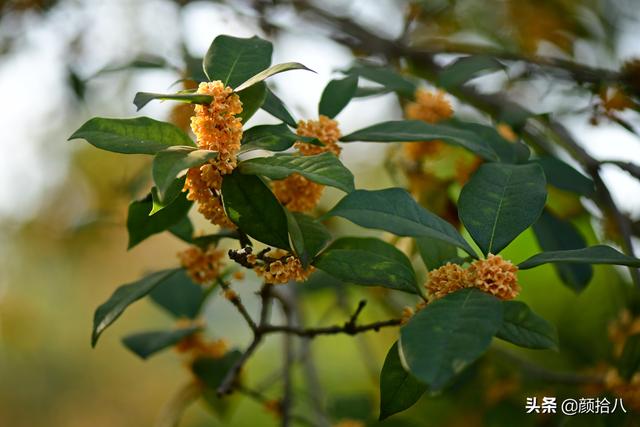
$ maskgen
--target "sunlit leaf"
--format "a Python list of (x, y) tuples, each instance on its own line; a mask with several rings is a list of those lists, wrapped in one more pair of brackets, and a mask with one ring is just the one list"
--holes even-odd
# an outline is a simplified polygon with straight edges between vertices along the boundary
[(262, 82), (266, 79), (276, 74), (281, 73), (286, 71), (297, 70), (303, 70), (315, 72), (302, 64), (295, 62), (289, 62), (287, 63), (283, 63), (272, 66), (258, 73), (247, 80), (234, 89), (236, 93), (237, 92), (241, 92), (246, 89), (258, 83)]
[(183, 146), (174, 146), (159, 152), (155, 155), (152, 166), (152, 175), (161, 199), (180, 173), (190, 168), (200, 166), (206, 163), (210, 160), (215, 160), (219, 154), (215, 151), (199, 149), (193, 147)]

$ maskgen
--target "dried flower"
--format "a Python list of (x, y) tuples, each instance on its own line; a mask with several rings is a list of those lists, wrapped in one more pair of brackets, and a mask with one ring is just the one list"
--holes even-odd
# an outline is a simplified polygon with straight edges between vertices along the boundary
[(448, 294), (459, 290), (469, 286), (469, 281), (466, 270), (459, 265), (450, 263), (448, 263), (440, 267), (429, 272), (429, 279), (426, 285), (429, 300), (438, 299)]
[(212, 246), (204, 250), (197, 246), (192, 246), (178, 253), (181, 265), (186, 269), (188, 274), (194, 282), (201, 284), (207, 284), (212, 282), (218, 277), (222, 264), (224, 253)]
[(487, 259), (473, 261), (467, 272), (470, 285), (504, 300), (514, 299), (518, 295), (520, 288), (517, 279), (517, 274), (518, 268), (509, 261), (505, 260), (499, 255), (488, 254)]
[(287, 208), (292, 211), (299, 212), (307, 212), (315, 208), (323, 193), (324, 186), (311, 181), (299, 174), (293, 174), (283, 180), (273, 181), (272, 186), (276, 198)]
[(316, 271), (314, 267), (310, 266), (305, 269), (303, 268), (299, 258), (293, 255), (280, 250), (270, 251), (264, 258), (264, 263), (255, 265), (254, 269), (259, 276), (263, 277), (266, 283), (275, 284), (285, 284), (292, 280), (299, 282), (306, 281), (310, 274)]
[(325, 152), (331, 152), (337, 156), (340, 156), (341, 148), (336, 144), (341, 136), (337, 121), (333, 120), (326, 116), (320, 115), (319, 120), (298, 121), (298, 126), (296, 131), (297, 135), (314, 138), (318, 139), (323, 145), (321, 146), (299, 141), (295, 143), (294, 147), (303, 155), (313, 155)]

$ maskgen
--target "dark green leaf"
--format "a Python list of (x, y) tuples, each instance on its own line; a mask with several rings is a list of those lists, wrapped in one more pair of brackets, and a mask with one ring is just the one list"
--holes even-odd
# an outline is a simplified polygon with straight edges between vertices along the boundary
[(449, 242), (441, 241), (426, 237), (421, 237), (415, 239), (420, 255), (426, 267), (430, 270), (438, 268), (457, 257), (457, 247)]
[(374, 238), (357, 238), (341, 238), (332, 243), (326, 250), (322, 252), (314, 263), (316, 267), (337, 278), (346, 282), (367, 286), (380, 286), (412, 293), (417, 293), (417, 285), (415, 273), (408, 258), (400, 251), (393, 246), (381, 240)]
[(217, 244), (220, 240), (224, 238), (228, 238), (238, 240), (240, 237), (239, 233), (235, 230), (224, 229), (215, 234), (211, 234), (202, 236), (194, 237), (192, 243), (204, 249), (213, 244)]
[(295, 128), (297, 125), (296, 121), (287, 109), (283, 102), (268, 88), (267, 89), (266, 98), (261, 108), (266, 111), (273, 116), (281, 120), (285, 123)]
[(529, 258), (518, 265), (519, 269), (529, 269), (543, 264), (550, 263), (567, 262), (593, 264), (606, 264), (623, 265), (633, 267), (640, 268), (640, 259), (628, 256), (621, 253), (612, 247), (604, 245), (596, 245), (585, 248), (573, 250), (555, 251), (543, 252)]
[(124, 311), (129, 305), (145, 296), (163, 281), (180, 271), (179, 269), (171, 269), (157, 272), (149, 275), (138, 281), (128, 284), (119, 287), (106, 302), (99, 306), (95, 311), (94, 318), (92, 336), (92, 346), (95, 346), (99, 337), (105, 329), (113, 323)]
[(417, 204), (406, 190), (398, 188), (371, 191), (367, 190), (357, 190), (345, 196), (326, 216), (338, 216), (343, 217), (361, 226), (388, 231), (399, 236), (426, 237), (450, 243), (466, 251), (471, 255), (475, 254), (470, 246), (451, 224)]
[(193, 363), (191, 367), (194, 374), (203, 383), (206, 388), (213, 390), (217, 389), (230, 369), (242, 355), (241, 351), (233, 350), (225, 354), (222, 358), (202, 357), (197, 358)]
[(258, 73), (268, 68), (271, 62), (273, 47), (271, 43), (256, 36), (249, 38), (240, 38), (224, 35), (220, 35), (214, 39), (203, 60), (203, 68), (210, 81), (219, 80), (226, 86), (234, 88)]
[(347, 74), (357, 75), (366, 79), (384, 86), (387, 90), (395, 92), (406, 98), (413, 99), (416, 88), (416, 84), (402, 76), (391, 69), (372, 65), (363, 64), (359, 64), (344, 72)]
[(167, 94), (143, 92), (139, 92), (135, 95), (133, 103), (136, 105), (138, 111), (151, 101), (154, 100), (170, 100), (192, 104), (211, 104), (213, 97), (208, 95), (193, 93), (183, 93)]
[(424, 393), (427, 387), (406, 371), (401, 362), (399, 354), (398, 344), (396, 341), (389, 351), (385, 359), (380, 376), (380, 390), (381, 398), (379, 419), (382, 420), (387, 418), (392, 415), (405, 410), (414, 405)]
[(354, 190), (354, 178), (352, 174), (333, 153), (326, 152), (315, 155), (305, 156), (294, 154), (278, 154), (268, 157), (250, 159), (239, 163), (238, 168), (243, 174), (252, 175), (260, 175), (275, 180), (281, 180), (295, 173), (299, 174), (313, 182), (337, 188), (348, 193)]
[(130, 249), (147, 238), (152, 235), (166, 230), (180, 221), (186, 216), (193, 203), (186, 199), (186, 193), (182, 193), (166, 207), (150, 216), (149, 214), (153, 208), (153, 203), (151, 193), (144, 199), (132, 202), (129, 206), (127, 221), (127, 227), (129, 234), (129, 239), (128, 248)]
[(155, 186), (151, 188), (152, 202), (152, 209), (149, 213), (149, 215), (153, 215), (163, 209), (170, 205), (178, 196), (180, 196), (184, 187), (186, 176), (174, 179), (170, 184), (163, 197), (160, 196), (158, 190)]
[(496, 335), (497, 337), (514, 344), (523, 347), (535, 349), (558, 349), (558, 336), (555, 327), (533, 312), (525, 303), (518, 301), (503, 301), (503, 323)]
[(169, 232), (178, 238), (188, 243), (192, 243), (193, 240), (194, 228), (188, 216), (184, 216), (179, 222), (168, 228)]
[(592, 180), (581, 173), (568, 164), (555, 157), (547, 156), (535, 160), (534, 162), (539, 164), (543, 168), (548, 184), (563, 190), (571, 192), (587, 197), (593, 196), (594, 190), (594, 184)]
[(276, 125), (259, 125), (251, 128), (244, 132), (242, 142), (241, 151), (245, 152), (250, 150), (261, 149), (272, 151), (284, 151), (290, 148), (295, 142), (301, 138), (291, 131), (285, 123)]
[(534, 223), (540, 215), (546, 200), (546, 186), (544, 174), (541, 168), (535, 164), (516, 165), (489, 163), (483, 164), (461, 191), (458, 204), (460, 219), (483, 252), (497, 254), (522, 232)]
[(193, 326), (169, 331), (153, 331), (138, 333), (126, 336), (122, 341), (125, 346), (134, 353), (143, 359), (146, 359), (150, 356), (158, 352), (174, 345), (183, 339), (197, 332), (201, 328), (196, 326)]
[(81, 138), (98, 148), (108, 151), (127, 154), (154, 154), (169, 147), (178, 145), (189, 146), (196, 146), (193, 142), (182, 130), (171, 124), (144, 117), (130, 119), (93, 118), (81, 126), (69, 139), (76, 139)]
[(222, 187), (222, 194), (225, 210), (229, 218), (246, 234), (265, 244), (285, 249), (289, 249), (287, 218), (283, 208), (268, 187), (257, 176), (241, 174), (237, 169), (232, 174), (224, 176)]
[(266, 85), (263, 83), (259, 83), (244, 91), (238, 94), (241, 102), (242, 102), (242, 112), (238, 115), (242, 120), (242, 124), (246, 123), (263, 104), (266, 96)]
[(366, 97), (382, 95), (392, 92), (388, 89), (384, 87), (358, 87), (354, 95), (354, 98)]
[(266, 79), (276, 74), (292, 70), (303, 70), (310, 71), (316, 73), (302, 64), (295, 62), (290, 62), (286, 63), (283, 63), (272, 66), (256, 74), (235, 88), (235, 92), (241, 92), (246, 89), (258, 83), (262, 82)]
[[(586, 241), (576, 228), (569, 222), (556, 217), (546, 209), (545, 209), (538, 220), (533, 226), (533, 230), (540, 246), (543, 251), (566, 250), (579, 249), (587, 246)], [(574, 291), (579, 292), (583, 290), (590, 281), (593, 275), (593, 270), (591, 266), (587, 264), (561, 263), (556, 263), (554, 266), (563, 283), (570, 287)]]
[(472, 133), (474, 138), (482, 141), (491, 147), (496, 154), (500, 162), (507, 163), (522, 163), (521, 156), (526, 161), (529, 155), (528, 147), (520, 143), (513, 143), (503, 138), (497, 131), (495, 127), (471, 122), (462, 121), (454, 119), (450, 119), (442, 124), (456, 128), (467, 133)]
[(305, 269), (312, 260), (324, 247), (331, 238), (329, 231), (319, 222), (307, 215), (300, 213), (287, 211), (288, 224), (288, 228), (293, 248), (296, 254), (300, 259)]
[(473, 132), (444, 124), (431, 124), (416, 120), (400, 120), (383, 122), (354, 132), (341, 138), (342, 142), (364, 141), (369, 142), (418, 142), (430, 144), (437, 139), (453, 145), (460, 146), (476, 154), (485, 159), (493, 161), (499, 160), (498, 156), (492, 147), (482, 138)]
[(492, 57), (483, 55), (476, 55), (461, 58), (454, 61), (448, 65), (439, 73), (438, 85), (446, 89), (452, 89), (464, 84), (469, 80), (484, 72), (491, 72), (505, 68), (499, 61)]
[(218, 157), (218, 153), (215, 151), (198, 149), (193, 147), (183, 146), (175, 146), (158, 152), (154, 158), (152, 168), (152, 174), (156, 187), (161, 198), (173, 183), (178, 175), (187, 169), (200, 166)]
[(415, 315), (400, 331), (401, 358), (412, 374), (419, 380), (425, 383), (433, 391), (440, 390), (452, 381), (454, 377), (483, 354), (489, 346), (493, 337), (502, 324), (502, 304), (497, 298), (476, 289), (464, 289), (448, 295), (429, 304)]
[(621, 355), (618, 361), (618, 370), (621, 376), (629, 381), (634, 374), (640, 371), (640, 334), (634, 334), (627, 338)]
[(323, 91), (319, 104), (319, 114), (333, 118), (339, 114), (344, 109), (354, 96), (357, 89), (358, 81), (357, 75), (352, 75), (340, 80), (334, 80), (330, 81)]
[(152, 290), (149, 295), (152, 301), (177, 318), (186, 318), (193, 319), (197, 317), (203, 302), (205, 294), (202, 286), (193, 282), (183, 269), (178, 269), (176, 273), (168, 277)]

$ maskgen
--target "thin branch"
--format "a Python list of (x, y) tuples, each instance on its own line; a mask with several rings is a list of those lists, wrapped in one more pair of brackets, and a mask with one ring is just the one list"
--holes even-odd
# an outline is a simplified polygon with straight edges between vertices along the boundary
[(260, 344), (262, 336), (261, 334), (255, 334), (253, 340), (249, 346), (241, 356), (228, 371), (219, 387), (217, 389), (218, 396), (226, 395), (231, 393), (236, 385), (237, 378), (242, 368), (247, 361), (253, 354)]
[(228, 299), (236, 308), (245, 320), (255, 335), (255, 333), (258, 327), (251, 317), (246, 308), (242, 302), (240, 298), (234, 291), (230, 290), (229, 284), (218, 278), (220, 285), (226, 293)]
[[(283, 396), (281, 402), (282, 427), (289, 427), (291, 424), (291, 413), (293, 405), (293, 397), (292, 370), (294, 364), (295, 358), (293, 342), (293, 337), (287, 333), (283, 338), (284, 355), (283, 366)], [(288, 326), (293, 326), (294, 315), (290, 305), (288, 304), (282, 304), (282, 308)]]
[(382, 328), (399, 326), (401, 323), (401, 319), (390, 319), (388, 320), (375, 322), (363, 325), (350, 325), (348, 322), (343, 325), (338, 325), (326, 327), (310, 328), (303, 328), (284, 325), (266, 325), (259, 329), (263, 334), (274, 333), (285, 333), (292, 334), (303, 337), (312, 338), (321, 335), (328, 335), (341, 334), (354, 335), (365, 332), (372, 331), (378, 332)]

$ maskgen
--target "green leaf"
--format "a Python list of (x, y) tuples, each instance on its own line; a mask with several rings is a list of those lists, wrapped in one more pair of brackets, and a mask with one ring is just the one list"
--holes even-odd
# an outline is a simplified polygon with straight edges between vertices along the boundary
[(495, 127), (472, 122), (462, 121), (455, 119), (450, 119), (442, 123), (468, 133), (472, 133), (474, 138), (482, 141), (493, 149), (497, 156), (500, 162), (507, 163), (521, 163), (529, 158), (530, 153), (528, 147), (521, 143), (513, 143), (503, 138), (497, 131)]
[(477, 76), (483, 72), (491, 72), (505, 68), (499, 61), (492, 57), (483, 55), (475, 55), (457, 59), (447, 66), (439, 73), (438, 80), (439, 85), (446, 89), (452, 89), (464, 84), (469, 80)]
[(408, 258), (400, 251), (393, 246), (381, 240), (374, 238), (347, 238), (336, 239), (326, 250), (322, 252), (314, 263), (316, 267), (345, 282), (368, 286), (381, 286), (406, 292), (417, 293), (417, 283), (415, 273)]
[(543, 168), (548, 184), (560, 189), (578, 194), (587, 197), (591, 197), (595, 190), (594, 184), (592, 180), (581, 173), (568, 164), (555, 157), (549, 156), (545, 156), (533, 161), (538, 164)]
[(381, 398), (379, 419), (383, 420), (396, 413), (406, 410), (415, 404), (425, 392), (427, 387), (406, 371), (401, 362), (399, 354), (398, 344), (396, 341), (389, 351), (385, 359), (380, 376), (380, 390)]
[(205, 387), (212, 390), (216, 390), (220, 385), (228, 372), (231, 368), (242, 355), (241, 351), (233, 350), (225, 354), (222, 358), (202, 357), (196, 358), (191, 367), (191, 368), (196, 377), (203, 383)]
[(633, 267), (640, 268), (640, 259), (625, 255), (610, 246), (602, 245), (596, 245), (585, 248), (573, 250), (555, 251), (542, 252), (529, 258), (518, 265), (519, 269), (529, 269), (543, 264), (550, 263), (567, 262), (589, 264), (606, 264), (623, 265)]
[(490, 163), (482, 165), (463, 188), (460, 195), (458, 205), (460, 219), (484, 254), (492, 253), (497, 254), (522, 232), (534, 223), (540, 215), (546, 200), (546, 190), (544, 173), (538, 165), (531, 164), (523, 165), (514, 165)]
[(265, 244), (285, 249), (289, 249), (287, 218), (283, 208), (268, 187), (258, 177), (251, 175), (245, 175), (236, 169), (232, 174), (224, 176), (222, 186), (222, 194), (225, 210), (229, 218), (246, 234)]
[(154, 158), (152, 166), (152, 176), (161, 199), (180, 173), (192, 167), (198, 167), (218, 157), (218, 153), (215, 151), (199, 149), (193, 147), (183, 146), (175, 146), (162, 151), (158, 152)]
[(169, 100), (192, 104), (198, 104), (209, 105), (213, 100), (213, 96), (194, 93), (183, 93), (167, 94), (144, 92), (139, 92), (135, 95), (133, 103), (136, 105), (138, 111), (151, 101), (154, 100)]
[(497, 337), (514, 344), (523, 347), (535, 349), (558, 349), (558, 336), (555, 327), (533, 312), (525, 303), (518, 301), (503, 301), (503, 323), (496, 335)]
[(620, 375), (627, 380), (630, 380), (635, 373), (640, 371), (640, 334), (634, 334), (627, 338), (621, 355), (617, 364)]
[(266, 96), (266, 86), (264, 83), (260, 83), (238, 94), (241, 102), (242, 102), (242, 112), (238, 115), (242, 120), (242, 124), (246, 123), (263, 104)]
[(293, 248), (305, 268), (310, 264), (313, 259), (325, 246), (331, 238), (329, 231), (319, 222), (307, 215), (296, 212), (289, 212), (287, 209), (288, 228)]
[(177, 198), (164, 208), (150, 216), (149, 214), (153, 208), (153, 203), (151, 194), (147, 195), (144, 199), (132, 202), (129, 206), (127, 221), (127, 227), (129, 234), (128, 250), (152, 235), (166, 230), (181, 221), (187, 214), (193, 203), (186, 199), (186, 193), (181, 193)]
[(192, 243), (204, 249), (213, 244), (217, 244), (220, 240), (224, 238), (228, 238), (238, 240), (240, 239), (240, 235), (236, 230), (222, 229), (218, 233), (201, 236), (196, 237), (192, 239)]
[(379, 123), (352, 133), (341, 138), (340, 141), (345, 142), (361, 141), (370, 142), (421, 142), (430, 145), (433, 141), (440, 140), (453, 145), (460, 146), (492, 162), (500, 159), (492, 147), (483, 139), (471, 131), (444, 124), (429, 124), (425, 122), (416, 120), (399, 120)]
[(395, 92), (406, 98), (413, 99), (416, 89), (415, 83), (405, 78), (393, 70), (391, 69), (372, 65), (362, 64), (358, 64), (345, 71), (346, 74), (359, 76), (381, 85), (388, 90)]
[(197, 317), (199, 313), (204, 300), (205, 294), (202, 286), (193, 282), (183, 269), (178, 269), (175, 273), (168, 277), (152, 290), (149, 295), (152, 301), (177, 318), (186, 318), (193, 319)]
[(367, 97), (383, 95), (392, 92), (388, 89), (384, 87), (358, 87), (354, 95), (354, 98)]
[(177, 273), (180, 269), (170, 269), (157, 272), (149, 275), (138, 281), (127, 284), (119, 287), (106, 302), (99, 306), (95, 311), (94, 318), (92, 336), (92, 347), (95, 347), (100, 335), (124, 312), (126, 308), (134, 302), (145, 296), (163, 281)]
[(98, 148), (108, 151), (126, 154), (154, 154), (169, 147), (178, 145), (187, 146), (196, 146), (193, 142), (182, 130), (171, 124), (144, 117), (126, 119), (93, 118), (89, 120), (70, 136), (69, 140), (81, 138)]
[(155, 214), (170, 205), (177, 197), (181, 195), (184, 185), (186, 178), (186, 176), (174, 179), (170, 184), (163, 197), (159, 194), (158, 190), (155, 186), (151, 188), (152, 202), (152, 209), (149, 213), (150, 216)]
[(433, 391), (438, 391), (450, 383), (455, 376), (481, 356), (489, 347), (491, 340), (502, 324), (502, 304), (497, 298), (476, 289), (464, 289), (448, 295), (429, 304), (417, 313), (412, 318), (400, 331), (401, 358), (403, 363), (416, 378), (425, 383)]
[(285, 123), (276, 125), (259, 125), (251, 128), (244, 132), (242, 140), (241, 151), (244, 152), (252, 150), (260, 149), (272, 151), (284, 151), (290, 148), (298, 140), (302, 139), (291, 131)]
[(319, 104), (319, 114), (333, 118), (339, 114), (348, 104), (355, 95), (358, 86), (358, 79), (357, 75), (352, 75), (340, 80), (333, 80), (328, 83), (323, 92)]
[(182, 240), (187, 243), (192, 243), (193, 240), (194, 228), (188, 216), (184, 216), (179, 222), (168, 228), (168, 231), (176, 237)]
[(143, 359), (145, 359), (158, 352), (174, 345), (182, 340), (198, 331), (200, 327), (194, 326), (168, 331), (151, 331), (133, 334), (124, 337), (122, 341), (125, 346), (134, 353)]
[(461, 248), (471, 255), (475, 252), (452, 225), (419, 205), (406, 190), (398, 188), (390, 188), (388, 189), (371, 191), (367, 190), (357, 190), (347, 195), (331, 210), (324, 216), (340, 216), (363, 227), (384, 230), (400, 236), (424, 237), (446, 242)]
[(275, 180), (281, 180), (295, 173), (299, 174), (313, 182), (337, 188), (348, 193), (354, 190), (354, 178), (352, 174), (333, 153), (326, 152), (316, 155), (304, 156), (296, 154), (278, 154), (268, 157), (254, 158), (239, 163), (238, 168), (243, 174), (252, 175), (260, 175)]
[(287, 109), (282, 100), (275, 95), (268, 87), (265, 100), (261, 108), (273, 116), (281, 120), (285, 123), (295, 128), (297, 125), (296, 121)]
[(234, 88), (256, 74), (268, 68), (271, 62), (273, 47), (271, 43), (256, 36), (249, 38), (238, 38), (225, 35), (220, 35), (214, 39), (203, 60), (203, 68), (210, 81), (219, 80), (226, 86)]
[[(533, 226), (533, 230), (540, 246), (543, 251), (566, 250), (585, 248), (587, 245), (586, 241), (576, 228), (569, 222), (556, 217), (545, 208), (538, 220)], [(587, 264), (563, 263), (556, 263), (554, 266), (562, 282), (576, 292), (582, 291), (589, 283), (593, 275), (593, 270), (591, 266)]]
[(300, 63), (294, 62), (286, 62), (288, 63), (283, 63), (272, 66), (256, 74), (235, 88), (235, 92), (241, 92), (246, 89), (258, 83), (262, 82), (266, 79), (276, 74), (281, 73), (286, 71), (297, 70), (303, 70), (310, 71), (316, 73), (312, 70)]
[(419, 253), (425, 265), (429, 270), (436, 269), (457, 257), (457, 250), (456, 246), (448, 242), (440, 241), (426, 237), (421, 237), (415, 239)]

